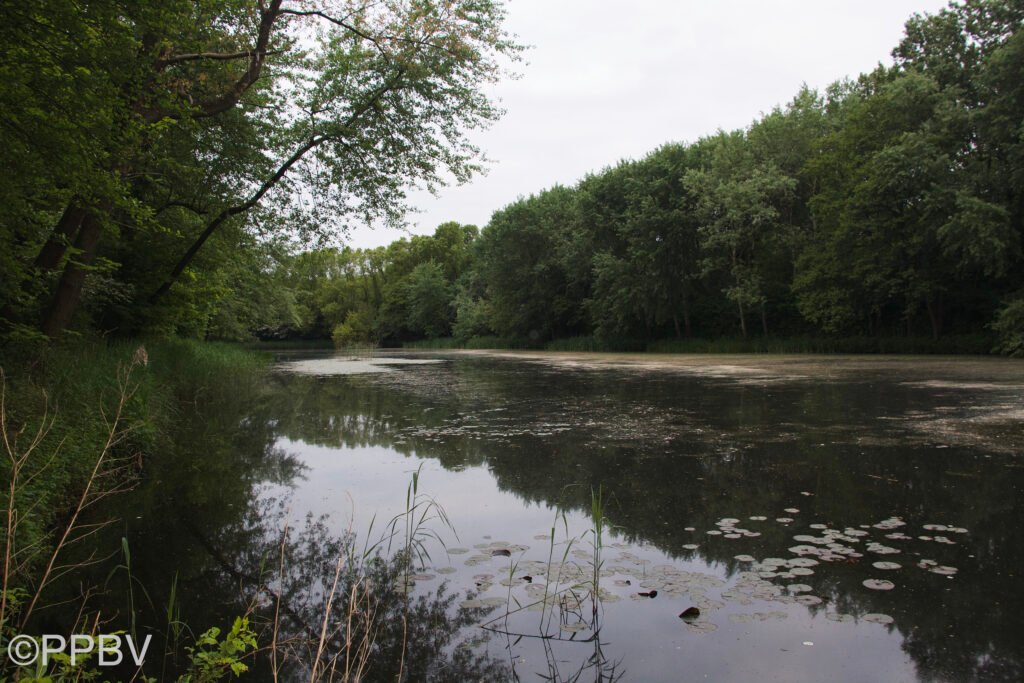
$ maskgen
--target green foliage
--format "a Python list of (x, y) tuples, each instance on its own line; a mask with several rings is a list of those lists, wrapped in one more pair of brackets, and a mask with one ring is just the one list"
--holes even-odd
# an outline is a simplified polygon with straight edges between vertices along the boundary
[[(281, 256), (268, 253), (293, 240), (322, 243), (358, 224), (404, 225), (408, 188), (466, 181), (480, 169), (481, 153), (467, 138), (467, 132), (489, 125), (501, 114), (481, 88), (502, 78), (522, 50), (503, 29), (504, 8), (492, 0), (443, 3), (401, 2), (358, 6), (330, 1), (309, 12), (276, 0), (260, 3), (220, 0), (207, 2), (98, 0), (83, 7), (75, 2), (30, 0), (6, 15), (0, 38), (4, 51), (0, 99), (5, 162), (12, 178), (0, 191), (0, 317), (11, 330), (39, 324), (46, 335), (57, 338), (69, 327), (243, 339), (261, 325), (302, 327), (302, 306), (262, 284)], [(440, 264), (452, 280), (468, 259), (468, 232), (454, 223), (441, 229), (438, 243), (450, 259)], [(344, 320), (344, 311), (322, 331)]]
[(996, 351), (1001, 354), (1019, 357), (1024, 356), (1024, 295), (1020, 294), (1000, 309), (992, 326), (998, 337)]
[(450, 286), (440, 265), (432, 261), (417, 265), (405, 280), (407, 313), (406, 321), (409, 328), (416, 334), (431, 338), (444, 336), (449, 332), (451, 315), (450, 310)]
[[(408, 187), (470, 177), (480, 160), (464, 133), (499, 116), (480, 88), (521, 51), (502, 30), (504, 11), (497, 2), (401, 3), (353, 8), (353, 31), (326, 12), (292, 12), (273, 2), (256, 14), (231, 0), (206, 3), (96, 2), (87, 8), (29, 0), (7, 16), (0, 38), (10, 48), (0, 72), (11, 182), (0, 189), (0, 334), (11, 343), (29, 342), (68, 327), (231, 340), (332, 340), (338, 345), (400, 344), (452, 337), (459, 346), (540, 347), (567, 338), (560, 348), (636, 348), (669, 337), (822, 339), (969, 337), (993, 328), (1012, 338), (1014, 295), (1024, 286), (1024, 131), (1020, 123), (1024, 100), (1024, 11), (1012, 0), (972, 0), (910, 19), (888, 65), (817, 92), (807, 87), (742, 130), (720, 131), (689, 144), (673, 143), (593, 173), (571, 187), (554, 186), (497, 209), (484, 229), (452, 222), (374, 250), (321, 245), (353, 224), (400, 224)], [(315, 26), (322, 30), (304, 53), (288, 36)], [(263, 61), (249, 60), (254, 35), (263, 42)], [(208, 59), (205, 53), (240, 51), (246, 58)], [(313, 115), (296, 118), (287, 100)], [(64, 296), (76, 272), (78, 294)]]
[[(581, 329), (585, 292), (580, 272), (572, 267), (579, 233), (575, 228), (573, 189), (556, 187), (512, 204), (496, 212), (481, 236), (479, 247), (480, 278), (485, 283), (487, 297), (491, 303), (491, 328), (500, 336), (522, 336), (537, 343)], [(583, 262), (584, 270), (590, 265)]]
[(237, 617), (229, 632), (221, 638), (221, 629), (212, 627), (198, 637), (194, 647), (186, 648), (191, 665), (190, 671), (178, 678), (178, 683), (210, 683), (221, 680), (228, 676), (237, 677), (248, 670), (248, 665), (241, 660), (257, 648), (256, 633), (250, 628), (248, 617)]
[(452, 333), (454, 338), (463, 342), (475, 337), (490, 335), (493, 331), (491, 327), (492, 314), (490, 302), (486, 299), (481, 297), (474, 297), (469, 291), (460, 291), (453, 302), (455, 309), (455, 320), (452, 326)]
[(369, 344), (371, 340), (372, 323), (367, 312), (363, 310), (350, 310), (347, 315), (344, 322), (335, 326), (331, 336), (334, 345), (339, 348), (363, 344)]
[(68, 512), (78, 501), (111, 434), (110, 419), (116, 412), (126, 368), (132, 365), (119, 429), (95, 487), (118, 489), (130, 485), (146, 455), (158, 452), (165, 441), (174, 439), (171, 421), (179, 403), (193, 403), (199, 393), (212, 399), (245, 391), (266, 366), (266, 357), (225, 344), (154, 340), (146, 343), (90, 343), (5, 350), (0, 359), (3, 382), (4, 427), (13, 449), (19, 454), (32, 447), (32, 456), (18, 473), (14, 502), (9, 500), (14, 471), (10, 457), (0, 459), (0, 505), (6, 512), (9, 502), (19, 511), (14, 539), (7, 539), (6, 526), (0, 533), (0, 543), (14, 542), (25, 550), (11, 567), (9, 590), (36, 590), (40, 570), (60, 537)]

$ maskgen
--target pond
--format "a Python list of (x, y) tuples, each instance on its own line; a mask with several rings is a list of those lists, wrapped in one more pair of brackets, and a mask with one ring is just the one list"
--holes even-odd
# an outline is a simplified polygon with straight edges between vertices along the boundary
[[(355, 361), (328, 354), (284, 354), (264, 383), (216, 405), (202, 405), (184, 421), (176, 453), (153, 465), (146, 482), (123, 503), (123, 526), (140, 582), (150, 587), (149, 610), (157, 622), (172, 582), (192, 623), (221, 623), (246, 609), (266, 610), (286, 571), (320, 587), (288, 594), (293, 612), (322, 602), (330, 583), (312, 575), (345, 546), (368, 547), (415, 501), (426, 518), (408, 533), (401, 518), (392, 545), (403, 545), (406, 533), (420, 541), (414, 576), (406, 586), (417, 607), (403, 626), (410, 645), (406, 675), (443, 680), (551, 680), (1016, 681), (1024, 679), (1024, 501), (1024, 364), (1000, 359), (788, 356), (660, 356), (454, 352), (389, 355)], [(278, 550), (283, 525), (293, 528), (284, 562)], [(383, 629), (377, 645), (385, 658), (392, 633)], [(381, 621), (403, 613), (380, 609)], [(418, 498), (406, 500), (414, 478)]]

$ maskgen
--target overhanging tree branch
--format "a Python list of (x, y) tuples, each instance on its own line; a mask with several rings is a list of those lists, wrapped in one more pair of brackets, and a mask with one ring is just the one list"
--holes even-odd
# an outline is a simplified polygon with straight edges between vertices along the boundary
[[(191, 53), (172, 55), (157, 60), (156, 65), (157, 69), (161, 69), (171, 65), (189, 61), (206, 60), (232, 60), (246, 58), (253, 58), (257, 57), (257, 50), (245, 50), (232, 53), (217, 53), (213, 52)], [(269, 50), (262, 53), (264, 57), (270, 55), (279, 54), (284, 51), (279, 50)]]
[(231, 218), (246, 212), (258, 204), (263, 197), (287, 175), (288, 171), (309, 152), (325, 142), (341, 139), (366, 112), (374, 108), (381, 97), (398, 86), (404, 75), (405, 69), (401, 67), (394, 76), (374, 91), (361, 106), (354, 110), (338, 129), (336, 133), (328, 135), (314, 135), (296, 150), (282, 163), (271, 177), (264, 181), (258, 189), (244, 202), (224, 209), (212, 219), (177, 263), (167, 279), (153, 294), (149, 300), (151, 304), (160, 300), (170, 289), (206, 242), (222, 224)]
[(172, 271), (169, 277), (151, 297), (150, 302), (156, 302), (166, 293), (199, 251), (203, 245), (222, 224), (234, 216), (244, 213), (256, 205), (287, 173), (305, 154), (330, 138), (322, 136), (314, 136), (294, 152), (277, 170), (272, 176), (265, 181), (255, 193), (242, 203), (223, 210), (213, 219), (207, 225), (203, 231), (178, 262)]
[(259, 79), (267, 54), (273, 27), (277, 17), (282, 13), (281, 6), (283, 0), (272, 0), (267, 8), (260, 10), (260, 22), (255, 46), (250, 52), (250, 61), (246, 70), (227, 91), (217, 98), (200, 105), (197, 117), (210, 117), (231, 109), (248, 89)]

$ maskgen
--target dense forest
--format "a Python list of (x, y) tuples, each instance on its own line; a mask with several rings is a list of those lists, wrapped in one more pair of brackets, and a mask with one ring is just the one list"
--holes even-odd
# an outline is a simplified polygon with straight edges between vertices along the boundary
[[(908, 20), (892, 64), (817, 91), (807, 88), (742, 130), (717, 132), (694, 142), (665, 144), (641, 159), (619, 162), (568, 187), (556, 185), (498, 209), (484, 228), (453, 223), (375, 250), (322, 245), (358, 222), (401, 224), (406, 188), (415, 183), (436, 185), (446, 172), (464, 180), (476, 170), (474, 148), (457, 135), (499, 115), (472, 86), (498, 73), (488, 50), (514, 57), (519, 49), (496, 32), (494, 17), (464, 16), (463, 60), (440, 61), (411, 34), (432, 29), (423, 17), (397, 17), (379, 33), (406, 31), (403, 40), (350, 33), (320, 56), (367, 74), (359, 80), (326, 69), (318, 80), (295, 76), (313, 63), (294, 49), (298, 22), (317, 18), (270, 2), (248, 30), (228, 37), (218, 58), (192, 51), (185, 3), (131, 5), (135, 21), (166, 37), (152, 44), (121, 31), (115, 2), (37, 22), (33, 3), (19, 4), (0, 31), (30, 35), (4, 59), (4, 150), (9, 173), (0, 204), (1, 309), (6, 337), (59, 336), (67, 329), (127, 335), (166, 334), (222, 339), (333, 339), (340, 344), (396, 344), (444, 338), (455, 344), (538, 346), (580, 337), (609, 347), (650, 348), (653, 341), (693, 337), (974, 338), (971, 350), (1024, 352), (1024, 190), (1024, 4), (1016, 0), (972, 0)], [(265, 62), (246, 52), (228, 53), (252, 39), (266, 50)]]
[(252, 322), (239, 307), (243, 301), (261, 308), (252, 297), (279, 298), (268, 275), (283, 256), (343, 234), (352, 224), (400, 225), (408, 211), (407, 192), (414, 187), (435, 187), (451, 179), (466, 180), (480, 169), (481, 154), (467, 136), (502, 114), (482, 88), (508, 74), (522, 50), (503, 29), (505, 10), (498, 2), (396, 2), (392, 3), (252, 1), (31, 0), (6, 8), (0, 32), (0, 129), (5, 181), (0, 187), (0, 315), (5, 338), (59, 338), (69, 331), (121, 335), (240, 336)]

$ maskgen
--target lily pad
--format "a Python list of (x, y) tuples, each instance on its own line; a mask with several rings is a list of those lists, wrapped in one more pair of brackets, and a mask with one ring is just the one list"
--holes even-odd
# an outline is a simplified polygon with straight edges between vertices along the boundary
[(881, 579), (866, 579), (861, 583), (866, 587), (873, 590), (881, 590), (885, 591), (895, 589), (895, 584), (889, 580)]
[(686, 622), (686, 628), (692, 632), (697, 633), (710, 633), (716, 631), (718, 627), (713, 623), (705, 621), (694, 621), (690, 622)]
[(800, 557), (792, 559), (788, 562), (791, 567), (813, 567), (818, 565), (820, 563), (816, 560), (811, 558), (805, 557)]
[(950, 576), (954, 575), (958, 572), (958, 568), (947, 566), (934, 566), (929, 571), (933, 573), (946, 576)]
[(488, 597), (481, 600), (484, 606), (492, 607), (503, 606), (507, 604), (507, 599), (500, 597)]
[(876, 613), (869, 613), (862, 617), (863, 622), (876, 623), (886, 625), (894, 623), (894, 618), (886, 614)]
[(824, 601), (820, 597), (812, 595), (800, 595), (795, 598), (796, 602), (802, 605), (807, 606), (813, 606), (821, 604)]
[(896, 570), (901, 568), (901, 565), (899, 563), (884, 561), (879, 561), (872, 564), (874, 568), (882, 570)]

